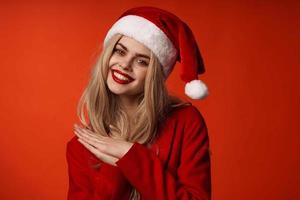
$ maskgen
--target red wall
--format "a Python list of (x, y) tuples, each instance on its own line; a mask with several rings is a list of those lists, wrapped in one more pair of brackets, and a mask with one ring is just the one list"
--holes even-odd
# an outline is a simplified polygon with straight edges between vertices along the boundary
[[(299, 33), (299, 3), (292, 3), (288, 1), (199, 1), (145, 1), (112, 1), (105, 3), (98, 1), (82, 1), (83, 3), (52, 3), (9, 1), (0, 3), (0, 64), (1, 84), (0, 113), (1, 128), (0, 151), (0, 173), (1, 178), (0, 199), (66, 199), (68, 179), (65, 155), (66, 142), (73, 136), (72, 125), (76, 120), (76, 104), (88, 79), (89, 71), (108, 28), (125, 9), (135, 6), (144, 5), (158, 6), (175, 13), (190, 25), (201, 48), (207, 72), (199, 77), (206, 82), (210, 90), (210, 96), (204, 101), (193, 101), (205, 117), (209, 131), (212, 153), (212, 179), (214, 200), (265, 200), (300, 199), (300, 175), (299, 102)], [(167, 82), (170, 90), (182, 97), (183, 86), (176, 69)]]

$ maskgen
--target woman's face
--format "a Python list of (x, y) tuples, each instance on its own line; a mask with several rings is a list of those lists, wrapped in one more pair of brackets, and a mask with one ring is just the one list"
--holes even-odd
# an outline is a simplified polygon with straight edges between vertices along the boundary
[(144, 91), (144, 87), (145, 79), (148, 67), (150, 60), (150, 50), (142, 44), (129, 37), (123, 36), (122, 37), (115, 46), (111, 57), (109, 61), (109, 70), (107, 80), (107, 84), (110, 91), (115, 94), (118, 95), (135, 96), (139, 94)]

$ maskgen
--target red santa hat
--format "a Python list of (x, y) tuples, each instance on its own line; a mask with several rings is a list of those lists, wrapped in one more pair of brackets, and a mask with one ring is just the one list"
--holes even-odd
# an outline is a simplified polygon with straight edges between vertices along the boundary
[(122, 14), (109, 30), (104, 40), (104, 46), (106, 46), (107, 42), (114, 34), (119, 33), (132, 38), (140, 42), (150, 49), (155, 54), (162, 65), (165, 77), (167, 78), (175, 66), (176, 61), (180, 62), (181, 71), (180, 76), (182, 80), (186, 83), (185, 88), (185, 94), (193, 99), (204, 99), (208, 94), (208, 90), (206, 85), (202, 81), (198, 79), (198, 74), (201, 74), (205, 72), (204, 63), (197, 44), (192, 32), (186, 23), (185, 23), (173, 14), (167, 11), (153, 7), (137, 7), (128, 10)]

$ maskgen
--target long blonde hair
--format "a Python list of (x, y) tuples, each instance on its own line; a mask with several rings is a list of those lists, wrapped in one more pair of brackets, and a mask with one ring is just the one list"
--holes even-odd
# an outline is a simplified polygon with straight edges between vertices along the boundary
[[(139, 103), (133, 119), (130, 119), (118, 103), (116, 99), (116, 95), (111, 92), (106, 85), (106, 81), (109, 69), (109, 60), (115, 47), (115, 46), (122, 36), (121, 34), (115, 34), (110, 40), (100, 55), (91, 72), (89, 82), (80, 99), (77, 108), (77, 114), (80, 120), (83, 125), (92, 129), (97, 134), (119, 138), (132, 142), (138, 142), (142, 144), (147, 144), (154, 141), (159, 123), (163, 121), (169, 111), (174, 107), (182, 106), (187, 104), (177, 98), (169, 95), (165, 85), (165, 79), (162, 68), (157, 58), (151, 51), (150, 60), (145, 81), (144, 92), (139, 95), (138, 100)], [(130, 199), (139, 199), (140, 195), (134, 188)], [(112, 136), (109, 125), (113, 126), (117, 129)], [(133, 126), (130, 126), (130, 120), (132, 121)]]

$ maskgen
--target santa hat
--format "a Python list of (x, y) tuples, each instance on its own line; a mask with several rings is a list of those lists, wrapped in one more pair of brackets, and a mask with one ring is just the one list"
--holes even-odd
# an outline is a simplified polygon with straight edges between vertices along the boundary
[(181, 71), (180, 76), (182, 80), (186, 83), (185, 88), (185, 94), (193, 99), (204, 99), (208, 94), (208, 90), (206, 85), (202, 81), (198, 79), (198, 74), (201, 74), (205, 72), (203, 61), (197, 44), (192, 32), (186, 23), (185, 23), (176, 16), (167, 11), (153, 7), (137, 7), (128, 10), (122, 14), (109, 30), (104, 40), (104, 46), (106, 46), (107, 42), (114, 34), (119, 33), (129, 37), (133, 38), (146, 46), (155, 54), (163, 68), (165, 77), (168, 77), (172, 70), (177, 60), (180, 62)]

